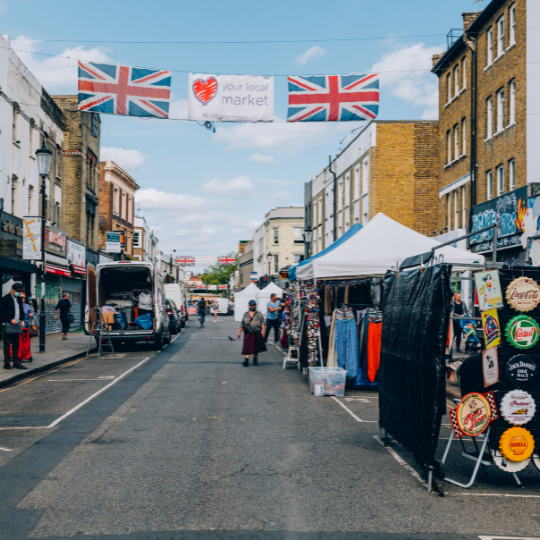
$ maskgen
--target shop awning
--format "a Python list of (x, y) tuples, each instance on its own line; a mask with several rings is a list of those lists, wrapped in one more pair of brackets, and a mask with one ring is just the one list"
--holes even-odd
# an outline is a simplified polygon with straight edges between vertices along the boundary
[[(383, 275), (393, 267), (402, 263), (405, 259), (429, 252), (440, 243), (417, 232), (395, 221), (380, 212), (358, 233), (323, 257), (313, 259), (307, 266), (297, 266), (297, 278), (302, 280), (315, 279), (345, 278), (379, 276)], [(435, 257), (443, 256), (442, 260), (459, 269), (460, 264), (474, 264), (483, 265), (485, 260), (483, 256), (449, 246), (445, 246), (435, 251)]]
[(0, 267), (15, 271), (33, 273), (38, 273), (38, 267), (35, 265), (30, 263), (23, 260), (18, 260), (14, 258), (8, 257), (0, 257)]

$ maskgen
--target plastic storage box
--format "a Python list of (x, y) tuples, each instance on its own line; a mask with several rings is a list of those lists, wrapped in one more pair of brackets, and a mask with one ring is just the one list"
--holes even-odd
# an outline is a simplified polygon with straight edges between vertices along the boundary
[(344, 397), (346, 380), (346, 370), (338, 367), (309, 367), (310, 381), (310, 388), (312, 393), (317, 397), (328, 396)]

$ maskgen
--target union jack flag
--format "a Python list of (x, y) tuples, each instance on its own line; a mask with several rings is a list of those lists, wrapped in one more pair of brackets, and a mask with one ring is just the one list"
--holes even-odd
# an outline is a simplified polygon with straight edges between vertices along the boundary
[(175, 262), (177, 266), (184, 267), (195, 266), (195, 257), (193, 256), (184, 256), (180, 257), (176, 257)]
[(237, 261), (236, 262), (236, 257), (230, 256), (222, 256), (217, 258), (217, 263), (220, 267), (221, 266), (235, 265)]
[(86, 62), (78, 61), (78, 110), (92, 112), (149, 117), (169, 118), (169, 111), (171, 76), (171, 71)]
[(349, 75), (308, 76), (288, 76), (289, 92), (289, 104), (287, 122), (372, 120), (377, 117), (379, 108), (379, 74), (351, 74)]
[(221, 284), (223, 285), (219, 285), (219, 290), (227, 290), (228, 288), (229, 287), (225, 284)]

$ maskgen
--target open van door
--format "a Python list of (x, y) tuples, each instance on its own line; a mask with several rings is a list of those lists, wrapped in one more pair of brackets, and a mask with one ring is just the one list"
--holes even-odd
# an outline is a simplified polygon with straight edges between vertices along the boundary
[(97, 306), (97, 276), (95, 267), (91, 264), (87, 264), (86, 296), (85, 317), (85, 333), (88, 334), (91, 332), (94, 316), (91, 310)]

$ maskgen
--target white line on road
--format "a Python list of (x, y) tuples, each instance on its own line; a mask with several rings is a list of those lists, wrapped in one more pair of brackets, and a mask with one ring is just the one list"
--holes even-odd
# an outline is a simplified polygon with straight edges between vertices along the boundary
[(66, 379), (52, 380), (48, 380), (48, 382), (56, 382), (75, 381), (102, 381), (102, 383), (104, 379), (99, 378), (97, 379)]
[(512, 537), (504, 536), (506, 537), (492, 536), (478, 536), (479, 540), (540, 540), (540, 537)]
[[(469, 493), (460, 493), (460, 495), (467, 496), (495, 497), (519, 498), (540, 498), (540, 495), (531, 495), (509, 494), (500, 494), (478, 493), (471, 492)], [(533, 539), (521, 539), (524, 540), (540, 540), (540, 538), (535, 538)], [(492, 538), (492, 537), (486, 537), (484, 538)], [(499, 537), (493, 537), (494, 539)], [(505, 536), (501, 538), (506, 538)]]
[(11, 452), (12, 450), (13, 449), (9, 449), (1, 447), (0, 446), (0, 451)]
[(377, 423), (377, 421), (368, 421), (360, 419), (357, 415), (354, 414), (351, 410), (338, 400), (335, 396), (330, 396), (342, 407), (356, 420), (361, 423)]
[(118, 382), (127, 375), (137, 369), (149, 360), (149, 356), (142, 361), (119, 376), (101, 389), (60, 417), (58, 418), (48, 426), (11, 427), (6, 427), (0, 428), (0, 430), (25, 429), (49, 429), (54, 427), (66, 418), (83, 407)]
[(413, 477), (419, 481), (423, 486), (427, 488), (427, 484), (421, 477), (416, 470), (404, 461), (397, 453), (394, 449), (389, 446), (384, 447), (384, 443), (376, 436), (373, 438), (378, 441), (394, 458), (399, 464), (411, 473)]

